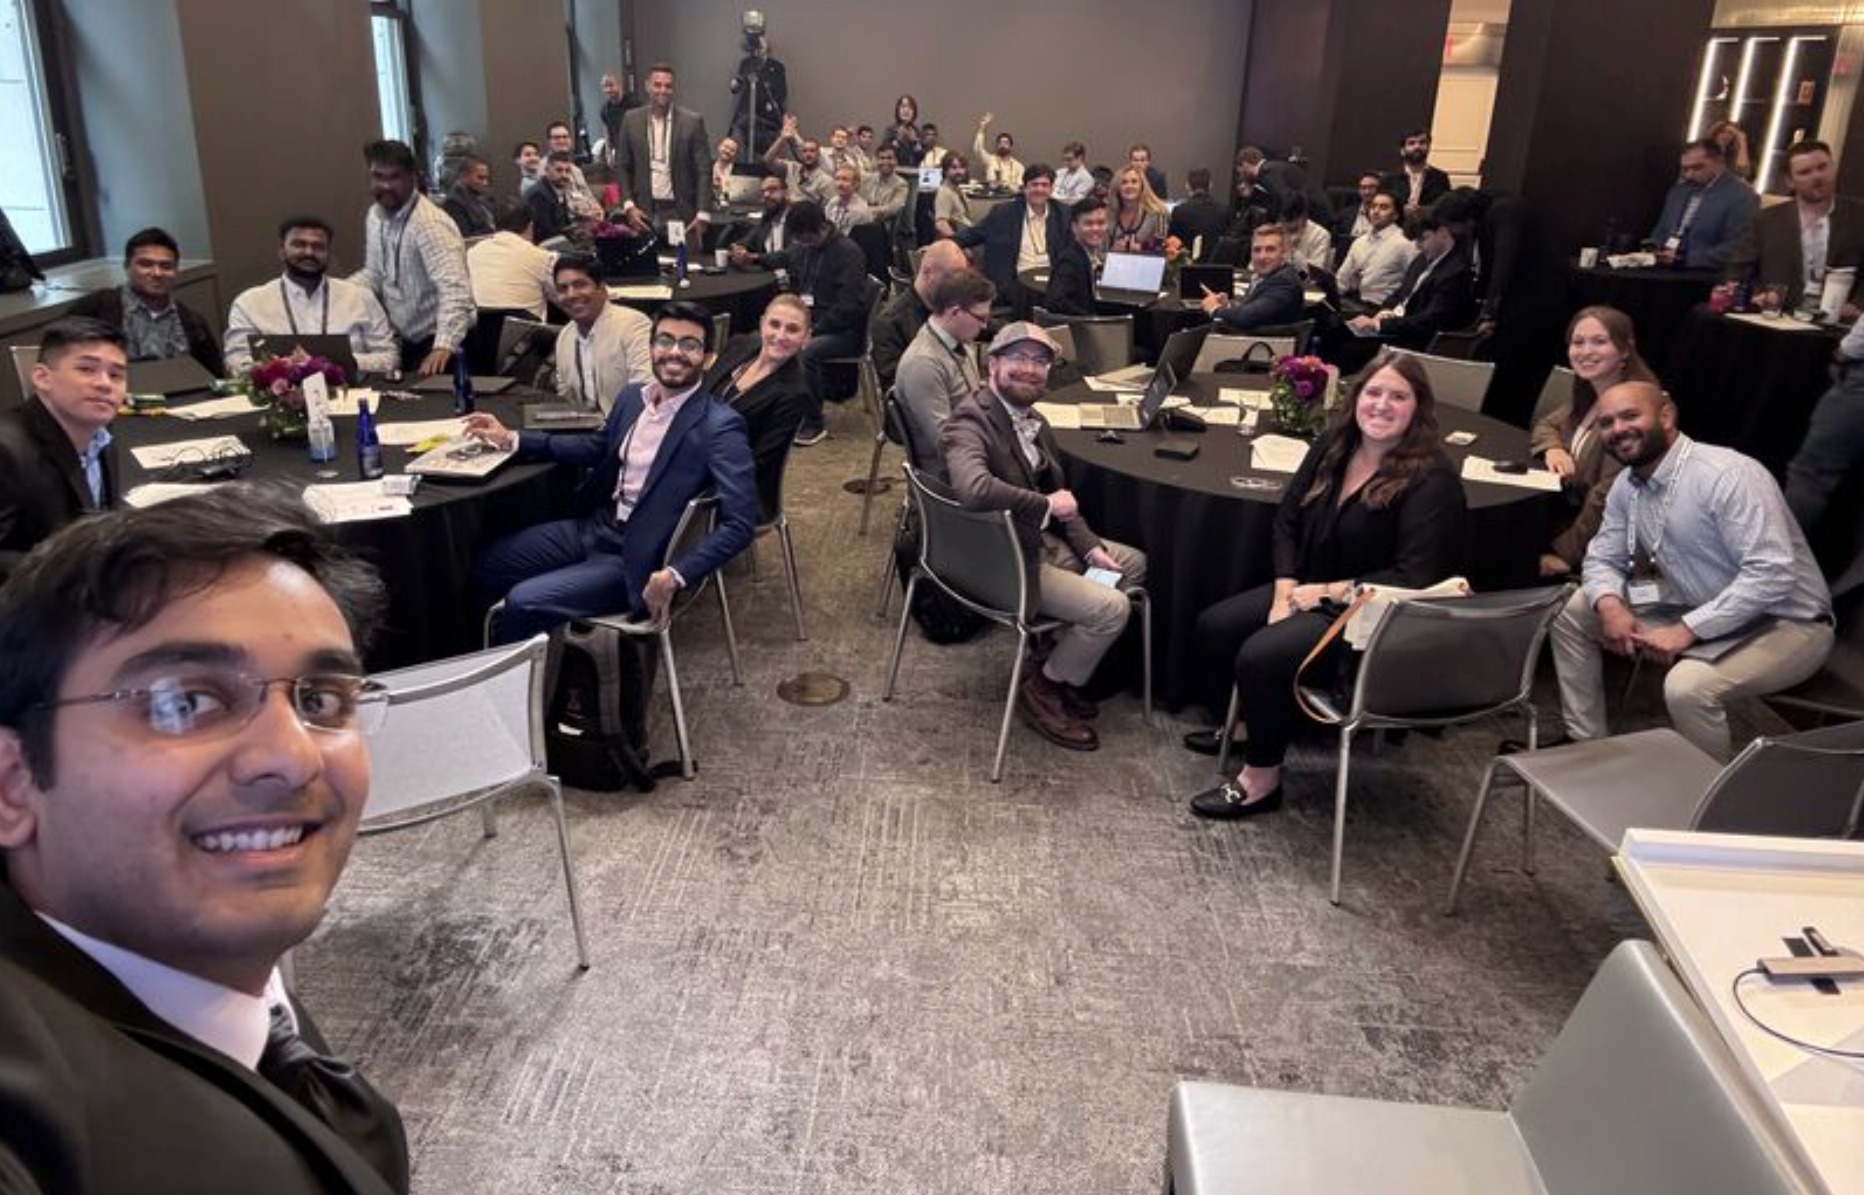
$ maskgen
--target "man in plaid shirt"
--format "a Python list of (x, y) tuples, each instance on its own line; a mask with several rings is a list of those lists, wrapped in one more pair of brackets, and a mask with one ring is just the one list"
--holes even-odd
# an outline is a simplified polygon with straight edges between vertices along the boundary
[(401, 342), (401, 367), (426, 377), (448, 370), (452, 354), (460, 350), (477, 317), (463, 241), (454, 222), (443, 209), (418, 192), (418, 169), (413, 151), (402, 141), (385, 140), (369, 143), (363, 152), (369, 168), (373, 204), (367, 214), (365, 267), (352, 279), (370, 288), (382, 303)]

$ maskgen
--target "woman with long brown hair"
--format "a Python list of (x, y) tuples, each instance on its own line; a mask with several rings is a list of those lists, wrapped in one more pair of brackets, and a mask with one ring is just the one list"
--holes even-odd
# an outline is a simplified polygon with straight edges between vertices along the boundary
[(1533, 424), (1529, 448), (1547, 468), (1561, 477), (1568, 510), (1556, 525), (1553, 538), (1539, 559), (1542, 577), (1561, 577), (1577, 570), (1602, 519), (1606, 495), (1620, 467), (1592, 430), (1593, 409), (1599, 394), (1624, 381), (1658, 382), (1637, 351), (1633, 322), (1625, 312), (1609, 306), (1587, 306), (1574, 315), (1567, 329), (1568, 362), (1573, 374), (1570, 400), (1555, 406)]
[[(1296, 674), (1360, 582), (1424, 588), (1460, 571), (1465, 553), (1465, 499), (1460, 477), (1442, 450), (1429, 379), (1415, 359), (1387, 351), (1371, 364), (1286, 487), (1273, 527), (1273, 580), (1207, 609), (1197, 618), (1196, 637), (1207, 657), (1230, 665), (1210, 678), (1207, 705), (1225, 709), (1231, 682), (1238, 686), (1245, 766), (1237, 777), (1192, 798), (1193, 811), (1202, 816), (1232, 820), (1278, 809), (1282, 801), (1281, 764), (1299, 717), (1292, 694)], [(1221, 729), (1187, 734), (1186, 747), (1210, 755), (1219, 751)], [(1321, 669), (1337, 668), (1343, 643), (1337, 638), (1316, 663)]]

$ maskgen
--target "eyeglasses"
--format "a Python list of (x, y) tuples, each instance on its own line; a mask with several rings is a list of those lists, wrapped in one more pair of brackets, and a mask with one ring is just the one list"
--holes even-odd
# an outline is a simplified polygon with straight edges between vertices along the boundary
[(34, 708), (47, 709), (86, 704), (112, 704), (133, 714), (155, 735), (172, 739), (221, 737), (243, 728), (255, 719), (273, 685), (287, 685), (295, 715), (306, 729), (332, 734), (359, 731), (368, 736), (382, 727), (389, 703), (389, 691), (377, 682), (346, 674), (315, 674), (292, 678), (257, 678), (241, 672), (210, 671), (160, 676), (141, 687), (40, 703)]
[(981, 324), (988, 324), (993, 311), (986, 305), (981, 310), (977, 308), (968, 308), (964, 309), (968, 316)]
[(687, 355), (699, 355), (705, 351), (705, 344), (702, 339), (695, 337), (677, 337), (663, 333), (654, 336), (651, 341), (652, 348), (662, 351), (670, 351), (675, 349)]

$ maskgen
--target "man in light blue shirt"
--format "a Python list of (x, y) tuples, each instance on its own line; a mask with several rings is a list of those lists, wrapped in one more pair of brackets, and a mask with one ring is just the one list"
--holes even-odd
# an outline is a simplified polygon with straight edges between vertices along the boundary
[(1649, 237), (1660, 263), (1694, 269), (1718, 269), (1727, 264), (1732, 249), (1756, 216), (1759, 196), (1745, 181), (1727, 171), (1720, 146), (1706, 139), (1687, 143), (1680, 157), (1680, 177), (1667, 194), (1662, 212)]
[(1652, 383), (1627, 381), (1607, 390), (1596, 402), (1595, 432), (1624, 469), (1608, 494), (1603, 520), (1583, 563), (1583, 585), (1553, 625), (1552, 638), (1567, 731), (1572, 739), (1602, 738), (1607, 734), (1601, 648), (1670, 666), (1663, 691), (1676, 730), (1718, 760), (1730, 758), (1727, 701), (1784, 690), (1810, 677), (1824, 662), (1833, 644), (1831, 600), (1816, 563), (1773, 478), (1759, 463), (1733, 450), (1695, 442), (1678, 432), (1675, 405)]

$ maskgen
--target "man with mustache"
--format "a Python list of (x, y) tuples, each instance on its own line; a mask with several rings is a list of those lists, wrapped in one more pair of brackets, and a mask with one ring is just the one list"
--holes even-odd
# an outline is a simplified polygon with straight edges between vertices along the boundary
[(271, 337), (336, 334), (348, 335), (359, 371), (378, 374), (397, 368), (400, 353), (389, 317), (372, 291), (354, 281), (327, 276), (333, 231), (329, 223), (316, 215), (288, 216), (280, 225), (279, 259), (284, 269), (281, 276), (241, 292), (230, 308), (224, 342), (225, 361), (230, 374), (243, 369), (251, 360), (250, 340), (256, 335)]
[(1772, 476), (1756, 461), (1730, 449), (1695, 442), (1678, 431), (1676, 407), (1653, 383), (1629, 380), (1605, 391), (1596, 402), (1595, 432), (1624, 469), (1608, 494), (1603, 520), (1583, 563), (1583, 585), (1553, 625), (1552, 640), (1567, 733), (1573, 739), (1596, 739), (1608, 735), (1601, 649), (1670, 666), (1664, 685), (1665, 703), (1678, 733), (1718, 760), (1730, 758), (1727, 702), (1790, 688), (1818, 671), (1834, 645), (1831, 597), (1805, 539)]

